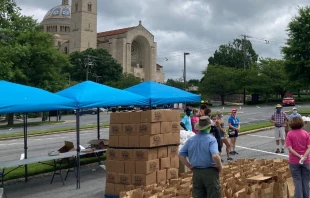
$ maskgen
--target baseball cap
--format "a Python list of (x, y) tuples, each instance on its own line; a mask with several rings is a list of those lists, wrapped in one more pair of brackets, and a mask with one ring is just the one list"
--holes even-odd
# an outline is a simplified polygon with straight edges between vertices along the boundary
[(237, 112), (237, 109), (232, 109), (231, 113), (232, 112), (233, 113)]
[(294, 106), (292, 110), (297, 110), (296, 106), (295, 108)]

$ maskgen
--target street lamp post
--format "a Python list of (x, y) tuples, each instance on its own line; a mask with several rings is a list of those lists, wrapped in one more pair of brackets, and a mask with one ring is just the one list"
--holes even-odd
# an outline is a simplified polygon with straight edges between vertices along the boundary
[(184, 52), (184, 69), (183, 74), (184, 86), (184, 90), (186, 90), (186, 55), (190, 55), (190, 53), (186, 52)]

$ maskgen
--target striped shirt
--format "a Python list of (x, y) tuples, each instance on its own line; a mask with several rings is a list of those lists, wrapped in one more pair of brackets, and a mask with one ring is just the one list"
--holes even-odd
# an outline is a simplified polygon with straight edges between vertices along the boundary
[(289, 120), (288, 116), (283, 112), (279, 113), (276, 113), (276, 112), (272, 115), (271, 120), (276, 121), (275, 125), (278, 126), (283, 126), (283, 125), (287, 119), (288, 120)]

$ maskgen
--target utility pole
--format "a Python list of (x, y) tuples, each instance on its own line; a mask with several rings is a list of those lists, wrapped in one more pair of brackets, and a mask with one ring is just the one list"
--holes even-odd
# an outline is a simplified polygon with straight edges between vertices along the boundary
[(95, 61), (99, 59), (99, 57), (95, 56), (88, 55), (84, 55), (86, 58), (87, 56), (87, 61), (88, 62), (84, 63), (86, 68), (86, 82), (88, 79), (88, 74), (90, 73), (89, 70), (90, 66), (92, 68), (94, 65), (93, 61)]
[(186, 52), (184, 52), (184, 69), (183, 74), (184, 86), (184, 90), (186, 90), (186, 55), (190, 55), (190, 53)]
[[(241, 35), (242, 39), (242, 45), (243, 57), (244, 55), (243, 60), (244, 71), (246, 68), (246, 40), (247, 38), (251, 38), (250, 36), (246, 35)], [(243, 96), (243, 104), (247, 103), (246, 102), (246, 92), (245, 87), (244, 85)]]

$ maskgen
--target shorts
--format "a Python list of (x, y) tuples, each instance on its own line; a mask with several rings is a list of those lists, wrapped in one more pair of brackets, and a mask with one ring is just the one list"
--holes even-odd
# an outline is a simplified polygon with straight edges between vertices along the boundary
[(275, 139), (277, 140), (281, 140), (279, 139), (284, 140), (285, 140), (285, 127), (275, 127)]
[(229, 134), (228, 133), (229, 137), (230, 138), (237, 138), (238, 136), (238, 130), (235, 130), (235, 133), (233, 135)]

